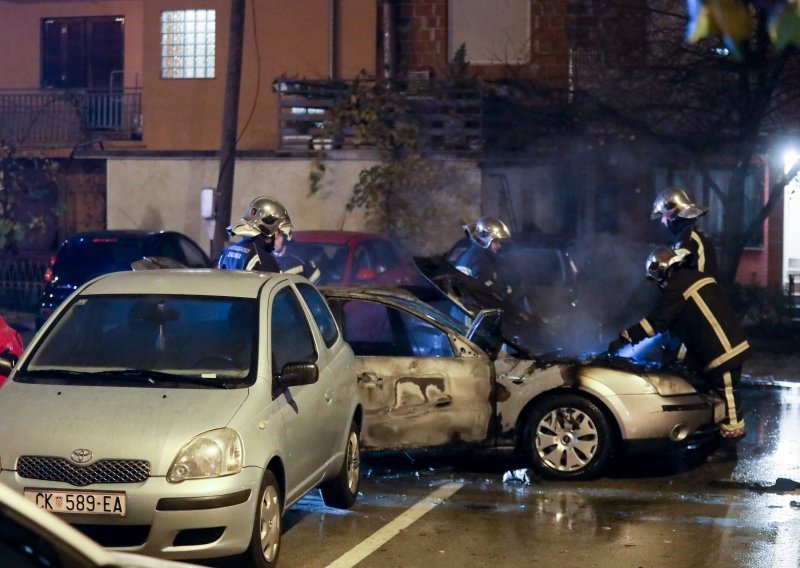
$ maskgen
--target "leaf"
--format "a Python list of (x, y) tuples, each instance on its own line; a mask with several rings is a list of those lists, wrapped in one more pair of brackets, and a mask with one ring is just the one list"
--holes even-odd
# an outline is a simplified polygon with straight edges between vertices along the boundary
[(774, 16), (770, 23), (770, 34), (776, 49), (780, 51), (791, 45), (800, 45), (800, 4), (796, 3), (784, 5)]
[(694, 43), (715, 35), (721, 35), (727, 46), (734, 52), (738, 52), (741, 44), (749, 40), (753, 32), (753, 22), (747, 6), (739, 0), (687, 0), (688, 22), (686, 34), (687, 41)]

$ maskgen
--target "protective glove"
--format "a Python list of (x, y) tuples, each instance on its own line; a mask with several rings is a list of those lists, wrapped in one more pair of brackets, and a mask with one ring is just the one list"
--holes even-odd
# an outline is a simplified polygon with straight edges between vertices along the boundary
[(617, 338), (611, 341), (608, 346), (608, 352), (613, 354), (618, 352), (622, 348), (626, 346), (630, 345), (630, 343), (621, 337), (617, 337)]

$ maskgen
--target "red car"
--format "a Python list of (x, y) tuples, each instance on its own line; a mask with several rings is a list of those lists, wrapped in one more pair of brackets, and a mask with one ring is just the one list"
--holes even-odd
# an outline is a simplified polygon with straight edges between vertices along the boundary
[(317, 284), (346, 286), (355, 285), (385, 285), (389, 286), (423, 284), (424, 280), (418, 271), (412, 257), (403, 251), (388, 237), (377, 233), (346, 231), (309, 230), (307, 231), (295, 231), (290, 245), (295, 253), (302, 258), (315, 260), (321, 272), (321, 277)]
[[(8, 325), (4, 319), (0, 315), (0, 353), (9, 353), (18, 357), (22, 354), (23, 348), (22, 340), (19, 333), (13, 328)], [(2, 386), (7, 377), (3, 375), (0, 375), (0, 386)]]

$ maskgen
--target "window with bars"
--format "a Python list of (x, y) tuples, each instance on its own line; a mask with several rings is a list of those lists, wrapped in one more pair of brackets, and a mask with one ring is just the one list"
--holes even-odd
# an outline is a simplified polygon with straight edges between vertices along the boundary
[(216, 34), (216, 10), (197, 10), (183, 10), (163, 11), (161, 17), (161, 77), (171, 79), (215, 78)]

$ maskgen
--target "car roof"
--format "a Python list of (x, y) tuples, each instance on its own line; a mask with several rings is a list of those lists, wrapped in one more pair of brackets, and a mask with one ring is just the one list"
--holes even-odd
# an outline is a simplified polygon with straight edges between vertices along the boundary
[(298, 242), (311, 243), (349, 244), (371, 239), (375, 239), (387, 241), (391, 241), (390, 237), (378, 233), (355, 231), (319, 230), (303, 230), (293, 232), (293, 239)]
[(161, 234), (179, 234), (175, 231), (151, 231), (132, 229), (126, 229), (122, 230), (103, 230), (83, 232), (72, 236), (67, 240), (72, 241), (86, 239), (111, 238), (138, 238)]
[(304, 278), (291, 274), (250, 271), (206, 269), (164, 269), (162, 270), (129, 271), (106, 274), (89, 283), (82, 293), (88, 295), (115, 294), (162, 294), (212, 296), (223, 296), (247, 298), (257, 298), (263, 289), (272, 288), (284, 281), (307, 282)]

